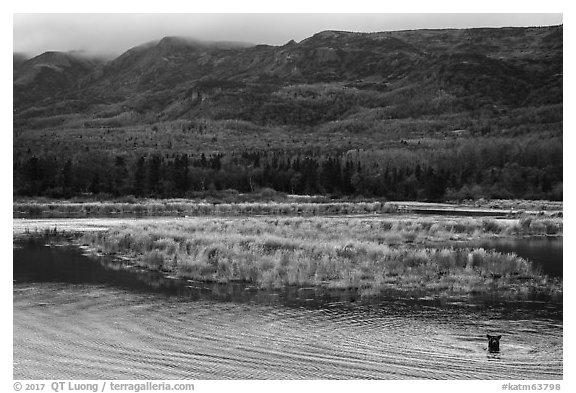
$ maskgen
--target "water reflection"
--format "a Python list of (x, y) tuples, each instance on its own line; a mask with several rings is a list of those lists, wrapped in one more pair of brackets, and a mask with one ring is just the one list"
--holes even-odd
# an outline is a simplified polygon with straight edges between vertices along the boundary
[(559, 277), (563, 276), (563, 237), (538, 237), (534, 238), (522, 238), (518, 239), (510, 238), (499, 238), (460, 243), (457, 244), (460, 246), (477, 248), (492, 249), (504, 253), (514, 253), (524, 258), (532, 261), (541, 268), (543, 273), (552, 276)]
[(42, 244), (29, 244), (14, 249), (13, 277), (15, 282), (60, 282), (78, 284), (106, 285), (141, 292), (153, 292), (169, 296), (174, 296), (192, 301), (205, 300), (233, 301), (239, 303), (280, 304), (309, 307), (323, 307), (327, 304), (337, 304), (343, 307), (361, 307), (365, 305), (379, 305), (394, 299), (396, 307), (400, 309), (414, 309), (426, 316), (426, 309), (468, 309), (479, 308), (496, 311), (504, 314), (509, 318), (524, 317), (527, 310), (549, 317), (561, 318), (561, 304), (549, 303), (547, 297), (539, 298), (537, 294), (529, 300), (511, 301), (488, 295), (469, 297), (460, 297), (442, 298), (429, 296), (425, 293), (412, 292), (409, 296), (399, 291), (384, 292), (381, 296), (372, 298), (361, 298), (355, 289), (335, 290), (316, 287), (287, 287), (280, 290), (267, 290), (259, 289), (248, 283), (211, 283), (189, 280), (168, 276), (161, 272), (150, 271), (135, 266), (127, 261), (112, 257), (102, 257), (88, 256), (80, 249), (74, 246), (46, 246)]

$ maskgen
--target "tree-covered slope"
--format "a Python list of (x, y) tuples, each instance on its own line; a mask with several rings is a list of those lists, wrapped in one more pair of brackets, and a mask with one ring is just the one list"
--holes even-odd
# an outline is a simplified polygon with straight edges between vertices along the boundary
[[(72, 54), (48, 53), (27, 60), (14, 56), (14, 125), (15, 193), (30, 194), (96, 192), (168, 196), (211, 188), (248, 191), (267, 186), (286, 192), (356, 194), (415, 199), (439, 199), (464, 196), (562, 198), (563, 26), (531, 28), (424, 30), (369, 33), (323, 31), (298, 43), (292, 41), (280, 46), (204, 42), (180, 37), (168, 37), (132, 48), (114, 60), (102, 62)], [(102, 178), (115, 172), (124, 180), (103, 185)]]

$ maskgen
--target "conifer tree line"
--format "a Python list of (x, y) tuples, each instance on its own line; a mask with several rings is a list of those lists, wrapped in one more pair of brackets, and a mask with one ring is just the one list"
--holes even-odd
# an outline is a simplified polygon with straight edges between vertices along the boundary
[(178, 152), (161, 154), (113, 153), (102, 151), (80, 152), (68, 157), (44, 152), (15, 157), (13, 172), (15, 196), (43, 196), (57, 198), (67, 198), (88, 194), (109, 197), (127, 196), (164, 198), (193, 196), (199, 192), (216, 192), (224, 190), (235, 190), (241, 193), (248, 193), (268, 188), (287, 194), (375, 197), (396, 200), (442, 201), (475, 198), (514, 198), (562, 200), (562, 140), (558, 139), (475, 138), (448, 145), (425, 149), (392, 148), (374, 151), (368, 150), (354, 150), (328, 153), (316, 152), (303, 153), (280, 151), (256, 151), (197, 153)]

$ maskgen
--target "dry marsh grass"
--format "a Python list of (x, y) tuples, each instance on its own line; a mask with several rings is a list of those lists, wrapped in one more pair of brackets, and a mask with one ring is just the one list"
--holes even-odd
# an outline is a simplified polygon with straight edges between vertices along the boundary
[(154, 199), (134, 202), (107, 202), (103, 201), (87, 202), (49, 201), (40, 202), (34, 201), (18, 201), (13, 203), (13, 218), (71, 218), (94, 217), (132, 217), (169, 216), (224, 216), (267, 215), (291, 216), (306, 215), (337, 215), (383, 213), (389, 213), (398, 210), (395, 206), (380, 202), (289, 202), (237, 202), (213, 203), (205, 201), (199, 201), (179, 199), (158, 200)]
[(505, 223), (474, 219), (454, 221), (426, 219), (402, 220), (394, 219), (298, 217), (282, 218), (259, 217), (255, 218), (194, 218), (179, 222), (141, 225), (126, 225), (104, 232), (84, 234), (83, 242), (105, 253), (129, 256), (146, 268), (168, 271), (190, 279), (217, 282), (248, 282), (263, 288), (278, 288), (286, 286), (322, 286), (330, 288), (357, 288), (364, 296), (375, 296), (387, 290), (426, 291), (435, 293), (462, 294), (497, 293), (518, 296), (539, 292), (562, 294), (562, 284), (542, 274), (528, 261), (513, 254), (503, 254), (482, 249), (467, 249), (424, 246), (432, 241), (439, 241), (476, 234), (480, 231), (499, 233), (521, 229), (518, 223)]

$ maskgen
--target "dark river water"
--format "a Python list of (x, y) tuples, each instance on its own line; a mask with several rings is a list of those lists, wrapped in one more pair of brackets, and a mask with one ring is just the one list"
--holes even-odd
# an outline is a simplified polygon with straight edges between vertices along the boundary
[(475, 241), (464, 243), (468, 247), (478, 247), (488, 249), (492, 249), (504, 253), (515, 253), (520, 256), (533, 262), (541, 268), (542, 272), (551, 276), (563, 277), (563, 237), (540, 237), (538, 238), (522, 238), (518, 239), (510, 238), (499, 238)]
[[(51, 247), (35, 244), (14, 247), (13, 334), (15, 379), (561, 379), (563, 363), (563, 323), (561, 306), (542, 302), (502, 303), (461, 300), (432, 300), (408, 298), (385, 298), (366, 303), (356, 300), (353, 294), (342, 292), (337, 296), (318, 293), (311, 289), (293, 289), (277, 292), (259, 291), (244, 285), (211, 285), (166, 278), (159, 274), (120, 266), (120, 262), (105, 258), (95, 259), (83, 255), (81, 250), (70, 246)], [(487, 352), (486, 333), (503, 334), (500, 353)]]

